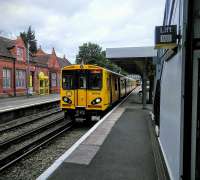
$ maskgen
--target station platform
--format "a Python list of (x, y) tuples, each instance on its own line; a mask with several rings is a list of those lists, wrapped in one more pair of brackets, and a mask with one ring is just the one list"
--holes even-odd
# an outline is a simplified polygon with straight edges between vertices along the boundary
[(137, 99), (135, 94), (131, 93), (126, 100), (115, 108), (107, 115), (97, 123), (77, 142), (58, 159), (42, 174), (36, 180), (42, 180), (46, 179), (51, 180), (62, 180), (66, 179), (75, 180), (129, 180), (153, 180), (160, 179), (164, 180), (164, 178), (160, 178), (158, 171), (160, 171), (158, 167), (160, 166), (154, 153), (155, 143), (152, 143), (152, 137), (155, 138), (152, 132), (150, 110), (151, 112), (151, 106), (147, 106), (148, 108), (144, 110), (142, 109), (142, 105), (137, 103)]
[(60, 99), (60, 95), (58, 94), (49, 94), (51, 95), (35, 96), (28, 96), (30, 97), (25, 96), (17, 97), (5, 98), (1, 98), (0, 101), (0, 113), (8, 112), (11, 111), (23, 108), (34, 106), (40, 104), (42, 104), (50, 102), (58, 101)]

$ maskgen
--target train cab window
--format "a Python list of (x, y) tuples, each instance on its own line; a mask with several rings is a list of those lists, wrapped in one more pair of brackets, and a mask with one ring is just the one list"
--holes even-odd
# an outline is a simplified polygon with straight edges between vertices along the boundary
[(64, 90), (73, 89), (74, 89), (74, 71), (64, 70), (62, 72), (62, 87)]
[(73, 79), (72, 75), (65, 75), (64, 77), (63, 75), (62, 82), (63, 89), (73, 89)]
[(82, 75), (84, 76), (80, 76), (79, 79), (79, 88), (82, 89), (86, 89), (86, 76)]
[(88, 78), (89, 80), (88, 89), (99, 90), (101, 89), (102, 85), (102, 75), (101, 71), (97, 70), (92, 70), (94, 71), (90, 71), (89, 74)]

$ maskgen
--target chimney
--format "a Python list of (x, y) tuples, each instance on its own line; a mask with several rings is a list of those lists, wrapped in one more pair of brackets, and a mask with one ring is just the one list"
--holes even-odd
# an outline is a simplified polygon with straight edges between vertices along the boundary
[(34, 54), (37, 56), (42, 56), (47, 54), (42, 50), (41, 46), (41, 44), (37, 50), (37, 53)]
[(56, 53), (54, 47), (52, 49), (52, 55), (55, 55), (56, 57)]

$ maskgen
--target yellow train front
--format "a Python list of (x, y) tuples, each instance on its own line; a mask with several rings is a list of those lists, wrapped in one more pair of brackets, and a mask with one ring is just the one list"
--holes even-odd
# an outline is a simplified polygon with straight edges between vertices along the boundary
[(113, 104), (132, 91), (135, 86), (135, 81), (132, 80), (126, 77), (103, 68), (98, 66), (90, 65), (71, 65), (63, 68), (62, 71), (61, 89), (60, 91), (61, 95), (61, 99), (60, 104), (62, 109), (65, 113), (65, 117), (70, 116), (73, 120), (77, 117), (82, 117), (90, 121), (92, 116), (101, 116), (104, 111)]

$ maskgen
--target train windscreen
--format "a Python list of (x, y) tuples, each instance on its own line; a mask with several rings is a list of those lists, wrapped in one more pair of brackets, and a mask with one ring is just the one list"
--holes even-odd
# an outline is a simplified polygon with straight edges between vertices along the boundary
[(62, 87), (64, 90), (75, 89), (85, 89), (96, 90), (100, 90), (102, 87), (102, 71), (100, 70), (79, 71), (70, 70), (63, 70), (62, 73)]
[(90, 70), (88, 74), (88, 81), (89, 81), (88, 85), (88, 89), (96, 90), (100, 90), (102, 87), (102, 71), (100, 70)]
[(74, 89), (75, 84), (74, 83), (74, 73), (75, 75), (74, 71), (72, 71), (66, 70), (68, 71), (63, 70), (62, 73), (62, 88), (66, 90), (73, 89)]

